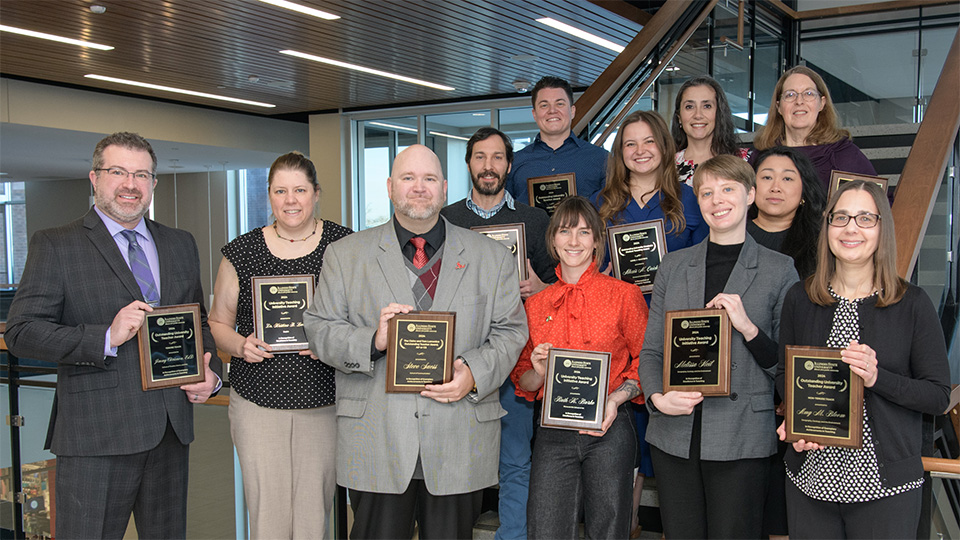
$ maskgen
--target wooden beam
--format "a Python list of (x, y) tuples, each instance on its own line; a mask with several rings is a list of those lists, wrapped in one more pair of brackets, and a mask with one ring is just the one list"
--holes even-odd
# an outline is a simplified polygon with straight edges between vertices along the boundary
[(653, 16), (650, 13), (635, 6), (624, 0), (587, 0), (591, 3), (595, 5), (643, 26), (647, 25)]
[(960, 31), (957, 31), (944, 65), (898, 183), (892, 209), (896, 230), (897, 258), (897, 271), (902, 278), (909, 279), (913, 271), (942, 179), (945, 166), (960, 124), (960, 101), (957, 97), (960, 93)]
[[(589, 119), (594, 117), (611, 99), (616, 92), (666, 34), (674, 23), (683, 13), (689, 5), (686, 1), (666, 2), (654, 15), (649, 22), (580, 97), (575, 104), (576, 108), (576, 115), (573, 122), (573, 132), (578, 133), (584, 130)], [(711, 0), (704, 9), (709, 12), (718, 0)]]
[(806, 20), (883, 12), (951, 4), (957, 4), (959, 0), (894, 0), (890, 1), (868, 4), (852, 5), (812, 10), (797, 11), (795, 19)]
[(789, 17), (793, 19), (798, 19), (798, 13), (794, 10), (779, 0), (768, 0), (772, 7), (782, 12)]

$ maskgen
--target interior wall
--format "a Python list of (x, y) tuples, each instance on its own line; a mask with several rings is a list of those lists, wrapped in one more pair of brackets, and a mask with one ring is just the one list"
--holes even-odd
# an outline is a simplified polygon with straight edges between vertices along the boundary
[(309, 122), (310, 158), (317, 169), (318, 181), (321, 187), (320, 214), (322, 218), (330, 220), (353, 229), (349, 202), (350, 198), (350, 183), (346, 173), (345, 161), (349, 155), (349, 141), (341, 136), (347, 127), (340, 114), (328, 114), (324, 115), (310, 115)]
[(155, 220), (165, 225), (182, 229), (191, 232), (196, 240), (199, 253), (202, 285), (209, 309), (218, 267), (221, 259), (220, 248), (227, 243), (228, 232), (227, 173), (223, 172), (173, 174), (171, 175), (159, 175), (154, 197)]
[(61, 226), (82, 217), (89, 209), (92, 204), (90, 197), (92, 195), (91, 184), (88, 178), (71, 180), (24, 182), (26, 204), (25, 209), (27, 234), (30, 239), (36, 231)]

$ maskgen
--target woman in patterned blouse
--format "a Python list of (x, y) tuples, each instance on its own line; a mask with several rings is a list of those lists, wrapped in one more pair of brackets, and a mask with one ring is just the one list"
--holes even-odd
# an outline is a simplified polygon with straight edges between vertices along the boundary
[(677, 95), (671, 129), (676, 146), (675, 162), (681, 182), (691, 186), (694, 172), (699, 164), (717, 155), (726, 154), (736, 155), (745, 160), (750, 156), (747, 148), (741, 148), (735, 132), (732, 113), (723, 89), (717, 81), (705, 74), (688, 80), (681, 87)]
[(219, 349), (231, 354), (229, 417), (232, 437), (242, 469), (245, 499), (250, 513), (251, 538), (319, 538), (324, 536), (325, 519), (332, 506), (335, 489), (336, 418), (334, 369), (319, 361), (309, 349), (280, 352), (255, 335), (251, 279), (255, 276), (312, 275), (315, 283), (320, 274), (325, 247), (350, 233), (349, 229), (316, 216), (320, 190), (314, 163), (296, 151), (275, 159), (268, 176), (269, 201), (275, 221), (237, 237), (221, 249), (224, 256), (218, 271), (209, 323)]
[[(844, 185), (830, 198), (819, 235), (817, 269), (813, 276), (791, 288), (784, 301), (780, 333), (781, 355), (777, 378), (778, 389), (785, 388), (785, 345), (824, 346), (842, 349), (842, 359), (863, 382), (862, 447), (857, 449), (830, 447), (799, 440), (786, 453), (788, 522), (790, 538), (915, 538), (920, 516), (923, 470), (920, 456), (922, 414), (942, 414), (949, 401), (949, 372), (942, 330), (934, 307), (924, 291), (898, 277), (896, 270), (896, 247), (892, 217), (885, 193), (874, 183), (856, 181)], [(783, 423), (778, 430), (781, 440), (786, 437)]]

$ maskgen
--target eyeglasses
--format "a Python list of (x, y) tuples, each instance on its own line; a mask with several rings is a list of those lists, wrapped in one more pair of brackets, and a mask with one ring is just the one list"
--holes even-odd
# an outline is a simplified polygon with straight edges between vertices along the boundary
[(860, 228), (872, 228), (876, 227), (880, 220), (880, 215), (867, 212), (861, 212), (854, 216), (844, 213), (838, 212), (828, 213), (828, 225), (841, 228), (846, 227), (851, 220)]
[(147, 181), (155, 179), (155, 174), (144, 170), (129, 172), (123, 168), (119, 167), (111, 167), (109, 168), (101, 168), (93, 169), (97, 172), (106, 171), (107, 175), (115, 179), (125, 179), (131, 175), (137, 180), (142, 181)]
[(822, 95), (815, 90), (807, 90), (801, 93), (790, 90), (781, 94), (781, 101), (793, 103), (799, 99), (801, 102), (806, 101), (814, 101)]

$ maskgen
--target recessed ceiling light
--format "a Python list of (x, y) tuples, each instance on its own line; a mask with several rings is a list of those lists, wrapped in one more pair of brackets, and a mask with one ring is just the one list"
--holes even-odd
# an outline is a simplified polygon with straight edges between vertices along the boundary
[(439, 132), (431, 131), (430, 130), (429, 134), (443, 137), (453, 139), (461, 140), (465, 141), (469, 141), (469, 138), (465, 137), (452, 135)]
[(452, 91), (456, 88), (387, 72), (375, 69), (357, 65), (290, 50), (281, 50), (280, 53), (305, 59), (367, 73), (402, 81), (447, 91)]
[(579, 38), (614, 51), (618, 53), (623, 51), (624, 47), (608, 40), (567, 24), (560, 22), (548, 17), (544, 17), (536, 20), (541, 23)]
[(277, 105), (211, 94), (153, 84), (92, 74), (88, 74), (84, 77), (103, 81), (135, 86), (176, 93), (218, 100), (269, 108), (273, 108)]
[(92, 48), (102, 50), (111, 50), (115, 47), (110, 46), (53, 35), (4, 25), (0, 25), (0, 31), (8, 32), (31, 37), (49, 40), (88, 48)]
[(478, 112), (476, 113), (472, 113), (472, 116), (477, 117), (483, 117), (487, 115), (487, 113), (482, 113)]
[(417, 133), (417, 129), (408, 127), (391, 124), (384, 123), (380, 122), (369, 122), (369, 125), (371, 125), (404, 131), (410, 132)]
[(334, 20), (339, 19), (342, 17), (333, 14), (284, 0), (260, 0), (261, 2), (313, 16), (328, 20)]

